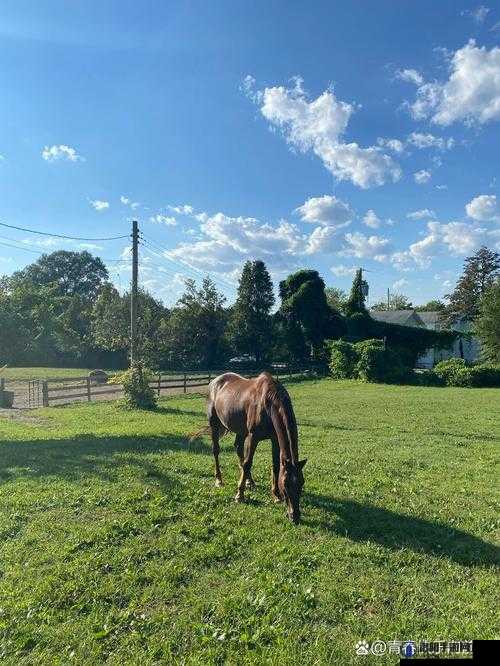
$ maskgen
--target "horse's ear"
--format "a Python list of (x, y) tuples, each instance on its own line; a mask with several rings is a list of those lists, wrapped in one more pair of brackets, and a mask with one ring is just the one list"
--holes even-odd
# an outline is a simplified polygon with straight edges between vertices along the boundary
[(298, 462), (298, 466), (301, 470), (304, 467), (307, 461), (307, 459), (305, 459)]

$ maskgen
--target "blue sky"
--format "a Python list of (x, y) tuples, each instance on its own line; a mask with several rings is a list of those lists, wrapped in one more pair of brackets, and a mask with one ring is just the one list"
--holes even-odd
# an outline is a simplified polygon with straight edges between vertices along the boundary
[[(452, 289), (465, 257), (482, 244), (500, 248), (499, 154), (500, 150), (500, 5), (452, 1), (390, 2), (270, 2), (56, 1), (9, 0), (2, 2), (0, 32), (2, 40), (0, 128), (0, 222), (44, 231), (92, 238), (126, 234), (135, 216), (148, 243), (141, 248), (141, 281), (170, 305), (182, 292), (183, 276), (212, 275), (231, 301), (238, 274), (244, 259), (263, 258), (276, 281), (300, 267), (317, 268), (327, 284), (349, 289), (354, 267), (366, 267), (372, 302), (385, 296), (387, 288), (406, 293), (417, 304), (442, 295)], [(113, 281), (123, 289), (131, 276), (124, 241), (85, 243), (56, 240), (0, 227), (0, 273), (10, 273), (36, 258), (35, 252), (86, 247), (107, 259)]]

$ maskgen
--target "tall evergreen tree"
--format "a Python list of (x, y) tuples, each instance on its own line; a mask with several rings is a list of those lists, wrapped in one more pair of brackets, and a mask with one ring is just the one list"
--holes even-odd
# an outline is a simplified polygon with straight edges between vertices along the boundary
[(270, 312), (275, 302), (272, 280), (263, 261), (257, 260), (255, 261), (247, 261), (244, 265), (239, 283), (237, 299), (232, 309), (229, 331), (229, 338), (236, 352), (254, 355), (257, 364), (265, 361), (272, 346), (272, 334), (273, 324)]
[(349, 297), (344, 307), (344, 312), (347, 316), (351, 316), (357, 313), (363, 314), (367, 314), (367, 311), (365, 303), (368, 286), (367, 282), (362, 278), (362, 269), (358, 269), (356, 272)]
[(481, 298), (500, 274), (500, 254), (483, 246), (473, 255), (465, 260), (463, 273), (452, 293), (445, 295), (449, 302), (444, 312), (443, 320), (450, 325), (459, 318), (464, 318), (472, 322), (478, 315)]
[(317, 359), (323, 355), (323, 344), (325, 339), (339, 337), (343, 332), (344, 327), (342, 319), (328, 304), (325, 292), (325, 283), (316, 270), (299, 270), (280, 283), (280, 296), (282, 300), (280, 311), (280, 317), (285, 323), (285, 329), (289, 338), (289, 347), (296, 349), (307, 349), (309, 357)]
[(494, 363), (500, 364), (500, 279), (497, 279), (493, 285), (486, 291), (480, 302), (479, 312), (474, 325), (475, 332), (481, 340), (482, 346), (482, 351), (485, 359)]

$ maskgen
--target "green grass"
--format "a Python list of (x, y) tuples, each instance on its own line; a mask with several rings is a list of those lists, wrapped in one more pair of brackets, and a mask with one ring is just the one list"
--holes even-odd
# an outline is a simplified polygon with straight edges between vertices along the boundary
[(3, 377), (7, 380), (45, 379), (50, 378), (67, 378), (85, 376), (94, 368), (75, 368), (29, 367), (9, 367), (5, 368), (0, 368), (0, 377)]
[[(299, 424), (301, 457), (308, 457), (300, 527), (286, 521), (282, 506), (273, 504), (269, 495), (270, 445), (260, 443), (253, 468), (258, 487), (243, 506), (233, 503), (238, 472), (231, 439), (224, 439), (221, 459), (225, 486), (216, 490), (208, 439), (188, 446), (185, 435), (204, 422), (204, 399), (196, 395), (164, 399), (158, 413), (128, 413), (115, 403), (95, 403), (31, 412), (32, 420), (0, 420), (0, 660), (7, 664), (280, 664), (361, 664), (353, 648), (358, 639), (464, 640), (498, 637), (495, 579), (498, 474), (495, 465), (500, 437), (500, 391), (492, 389), (450, 389), (383, 386), (321, 380), (289, 385)], [(395, 655), (363, 658), (367, 664), (397, 663)]]

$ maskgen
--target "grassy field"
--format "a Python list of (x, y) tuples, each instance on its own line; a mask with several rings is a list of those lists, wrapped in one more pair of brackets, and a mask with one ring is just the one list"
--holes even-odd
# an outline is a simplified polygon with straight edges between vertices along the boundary
[(211, 453), (207, 439), (188, 445), (186, 435), (204, 422), (204, 399), (195, 395), (164, 399), (158, 413), (128, 413), (115, 403), (93, 403), (33, 412), (19, 421), (0, 419), (0, 658), (6, 664), (285, 664), (397, 664), (396, 655), (357, 657), (353, 646), (359, 640), (449, 640), (497, 637), (499, 632), (495, 591), (498, 551), (495, 547), (498, 473), (495, 463), (500, 439), (500, 390), (382, 386), (320, 380), (289, 385), (299, 423), (301, 457), (307, 457), (301, 526), (291, 525), (269, 495), (270, 445), (260, 443), (253, 468), (258, 487), (243, 506), (233, 503), (238, 470), (231, 439), (224, 439), (221, 461), (226, 486), (214, 488)]
[(50, 378), (66, 378), (86, 376), (92, 368), (62, 368), (40, 367), (7, 367), (0, 370), (0, 377), (3, 377), (7, 380), (45, 379)]

